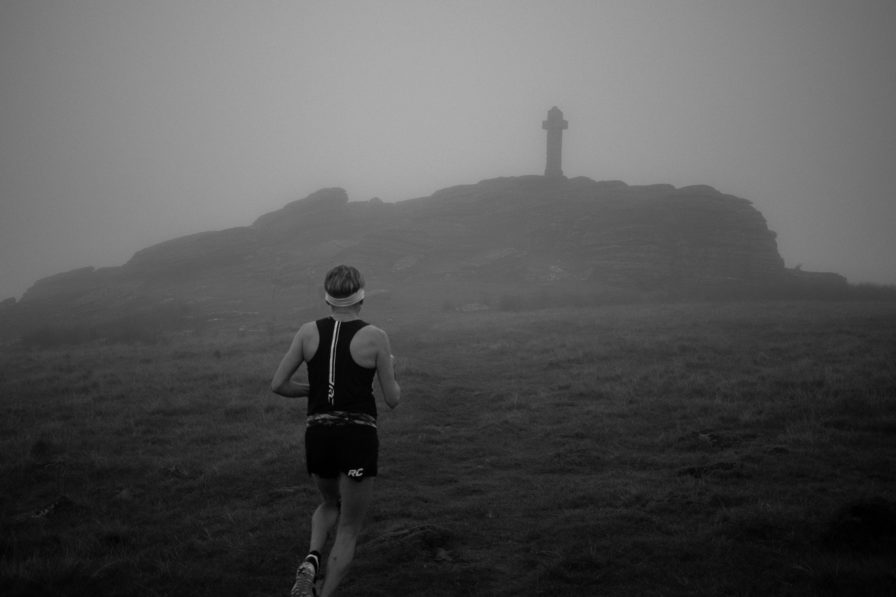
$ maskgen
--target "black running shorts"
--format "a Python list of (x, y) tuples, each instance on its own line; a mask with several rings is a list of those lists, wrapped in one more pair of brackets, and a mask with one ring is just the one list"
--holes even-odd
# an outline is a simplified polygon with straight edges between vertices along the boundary
[(377, 476), (378, 452), (379, 442), (376, 428), (363, 425), (314, 425), (307, 427), (305, 435), (305, 448), (307, 472), (325, 478), (337, 478), (341, 472), (355, 481)]

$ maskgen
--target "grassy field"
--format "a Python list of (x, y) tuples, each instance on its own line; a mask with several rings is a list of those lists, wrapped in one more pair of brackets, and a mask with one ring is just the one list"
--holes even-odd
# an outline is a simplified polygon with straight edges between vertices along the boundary
[[(344, 596), (691, 595), (894, 595), (896, 587), (896, 303), (771, 302), (628, 306), (512, 312), (435, 313), (429, 318), (409, 319), (370, 311), (364, 316), (390, 331), (404, 394), (403, 405), (380, 416), (381, 462), (375, 498)], [(0, 592), (4, 595), (287, 595), (298, 558), (304, 554), (316, 494), (304, 471), (302, 439), (304, 402), (271, 395), (268, 382), (295, 329), (278, 324), (259, 334), (216, 331), (166, 337), (154, 343), (123, 342), (37, 348), (0, 348), (0, 551)]]

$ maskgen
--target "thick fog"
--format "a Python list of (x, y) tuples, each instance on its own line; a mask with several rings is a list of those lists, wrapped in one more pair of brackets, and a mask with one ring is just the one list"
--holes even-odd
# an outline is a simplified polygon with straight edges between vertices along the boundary
[(326, 186), (344, 186), (352, 200), (402, 200), (490, 177), (543, 173), (545, 144), (541, 123), (551, 105), (560, 107), (569, 122), (563, 149), (565, 175), (639, 183), (706, 184), (753, 201), (775, 231), (786, 265), (842, 273), (854, 282), (896, 283), (896, 202), (892, 172), (896, 159), (896, 35), (896, 4), (889, 0), (571, 1), (245, 1), (5, 0), (0, 7), (0, 297), (19, 296), (38, 278), (77, 267), (121, 265), (140, 248), (183, 234), (248, 224), (260, 215)]

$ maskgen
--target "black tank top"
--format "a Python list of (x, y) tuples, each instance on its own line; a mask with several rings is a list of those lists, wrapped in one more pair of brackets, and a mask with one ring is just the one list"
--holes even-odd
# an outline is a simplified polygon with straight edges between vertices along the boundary
[(316, 353), (308, 362), (308, 374), (310, 389), (308, 401), (308, 416), (334, 412), (364, 413), (376, 417), (377, 413), (372, 384), (376, 369), (363, 368), (355, 362), (350, 353), (350, 343), (357, 332), (369, 324), (361, 320), (339, 322), (330, 317), (315, 321), (319, 337), (319, 343)]

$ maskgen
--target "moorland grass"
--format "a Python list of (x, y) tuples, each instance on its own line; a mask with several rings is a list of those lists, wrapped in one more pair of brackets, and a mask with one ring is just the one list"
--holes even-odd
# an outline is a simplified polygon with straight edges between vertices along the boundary
[[(517, 312), (435, 313), (428, 318), (383, 314), (398, 360), (405, 402), (380, 416), (381, 466), (374, 504), (343, 594), (360, 596), (413, 595), (803, 595), (894, 594), (896, 587), (896, 303), (768, 302), (608, 306)], [(268, 381), (294, 330), (286, 327), (259, 334), (204, 333), (164, 337), (153, 343), (94, 342), (79, 346), (2, 348), (0, 467), (2, 477), (0, 591), (5, 595), (286, 595), (295, 564), (306, 548), (310, 513), (318, 500), (303, 470), (302, 424), (305, 402), (272, 396)]]

